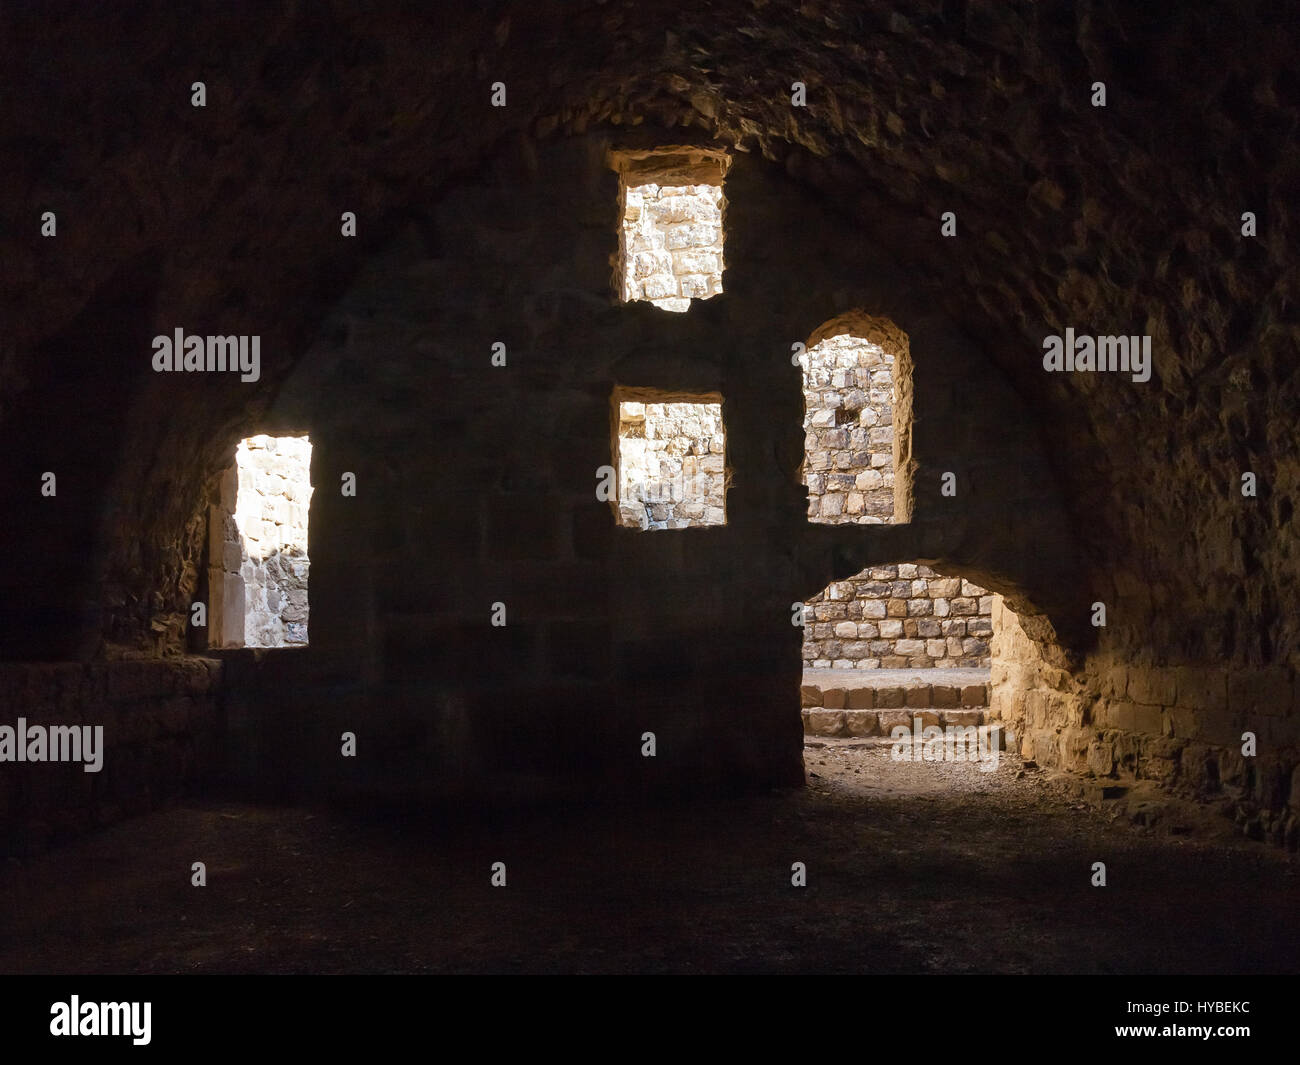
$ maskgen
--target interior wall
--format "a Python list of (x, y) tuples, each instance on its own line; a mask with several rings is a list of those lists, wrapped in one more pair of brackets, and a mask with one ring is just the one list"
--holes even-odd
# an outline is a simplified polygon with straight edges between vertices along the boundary
[(1098, 779), (1103, 785), (1154, 782), (1168, 790), (1204, 800), (1222, 802), (1246, 834), (1295, 849), (1300, 842), (1300, 713), (1300, 682), (1284, 667), (1244, 670), (1225, 663), (1186, 662), (1159, 666), (1105, 651), (1090, 655), (1079, 670), (1064, 669), (1027, 636), (1019, 620), (998, 596), (994, 599), (990, 718), (1004, 723), (1019, 754), (1040, 764)]
[(0, 721), (31, 752), (30, 735), (37, 730), (43, 731), (42, 759), (53, 753), (53, 729), (77, 728), (80, 734), (75, 744), (62, 740), (60, 748), (81, 760), (15, 762), (11, 751), (0, 775), (0, 853), (10, 857), (28, 854), (175, 800), (196, 795), (222, 781), (226, 770), (226, 724), (221, 694), (223, 662), (189, 656), (166, 659), (85, 663), (0, 664), (0, 705), (7, 713)]
[[(1046, 666), (1044, 751), (1094, 713), (1130, 733), (1170, 739), (1201, 721), (1176, 763), (1197, 772), (1196, 743), (1239, 749), (1242, 719), (1262, 744), (1245, 774), (1262, 809), (1295, 810), (1296, 670), (1300, 665), (1300, 556), (1295, 546), (1297, 363), (1295, 32), (1272, 0), (1190, 0), (1167, 20), (1136, 6), (936, 4), (681, 2), (670, 11), (629, 0), (446, 7), (286, 5), (252, 35), (242, 12), (95, 4), (51, 34), (45, 11), (12, 9), (0, 40), (12, 194), (0, 201), (0, 384), (8, 542), (0, 578), (0, 659), (63, 661), (180, 652), (202, 579), (206, 518), (228, 450), (279, 405), (302, 417), (279, 428), (332, 434), (316, 457), (328, 580), (313, 581), (313, 644), (321, 622), (334, 650), (292, 661), (241, 659), (225, 682), (255, 709), (245, 745), (311, 779), (337, 764), (337, 727), (290, 705), (300, 687), (350, 721), (378, 722), (408, 706), (413, 776), (484, 776), (494, 767), (617, 766), (643, 687), (669, 677), (682, 697), (664, 711), (681, 737), (716, 736), (717, 745), (671, 744), (672, 758), (717, 758), (719, 780), (740, 764), (765, 781), (795, 776), (796, 726), (777, 722), (776, 696), (756, 692), (750, 729), (722, 729), (715, 705), (741, 705), (792, 636), (769, 615), (871, 565), (910, 559), (1006, 595)], [(788, 353), (816, 324), (855, 307), (905, 328), (917, 369), (900, 384), (895, 517), (910, 527), (808, 529), (801, 512), (798, 375)], [(729, 461), (736, 463), (727, 527), (630, 547), (580, 505), (571, 470), (608, 459), (607, 401), (613, 382), (639, 379), (673, 388), (725, 386)], [(727, 183), (725, 292), (681, 315), (611, 306), (618, 215), (605, 149), (640, 137), (639, 148), (695, 138), (743, 150)], [(150, 372), (150, 339), (178, 328), (261, 337), (262, 377), (256, 384)], [(1152, 380), (1042, 371), (1042, 338), (1067, 330), (1152, 336)], [(158, 93), (179, 53), (209, 70), (210, 107)], [(723, 658), (682, 657), (674, 641), (715, 620)], [(500, 341), (512, 360), (485, 385), (476, 357)], [(795, 108), (775, 54), (799, 70), (809, 106)], [(488, 110), (486, 70), (509, 86), (510, 107)], [(108, 70), (86, 56), (86, 39), (117, 41)], [(359, 474), (359, 495), (340, 499), (332, 486), (347, 469)], [(482, 620), (503, 599), (515, 604), (504, 630)], [(46, 208), (59, 215), (58, 239), (38, 235)], [(358, 237), (339, 235), (341, 212), (356, 212)], [(1088, 87), (1105, 81), (1111, 103), (1094, 108)], [(58, 474), (58, 496), (40, 494), (44, 472)], [(1094, 601), (1109, 609), (1105, 628), (1090, 625)], [(956, 475), (956, 497), (938, 494), (943, 474)], [(497, 698), (513, 685), (528, 708)]]
[[(800, 630), (791, 624), (791, 603), (880, 557), (962, 554), (1012, 587), (1060, 588), (1064, 518), (1048, 471), (1025, 427), (1033, 420), (972, 344), (913, 297), (897, 265), (863, 247), (845, 247), (835, 218), (761, 161), (739, 154), (727, 176), (728, 268), (723, 292), (681, 314), (617, 300), (609, 278), (618, 254), (618, 182), (604, 159), (617, 134), (595, 134), (540, 146), (536, 167), (521, 173), (510, 156), (412, 221), (324, 322), (317, 340), (280, 392), (273, 417), (309, 427), (313, 442), (312, 642), (303, 654), (250, 670), (232, 694), (234, 717), (249, 723), (274, 720), (305, 759), (260, 736), (247, 773), (305, 791), (337, 789), (401, 794), (583, 792), (671, 787), (706, 790), (801, 781)], [(917, 431), (917, 466), (937, 483), (936, 467), (956, 466), (986, 487), (940, 502), (928, 491), (911, 526), (842, 532), (809, 524), (803, 486), (803, 375), (790, 358), (791, 339), (858, 306), (912, 328), (916, 403), (936, 407), (943, 436)], [(721, 396), (730, 484), (726, 525), (648, 535), (618, 526), (598, 490), (600, 468), (612, 465), (610, 403), (617, 386)], [(1027, 555), (994, 533), (989, 516), (1025, 502), (1034, 499), (1023, 527), (1043, 548)], [(337, 738), (348, 729), (367, 747), (365, 759), (340, 759)], [(956, 397), (980, 394), (968, 419), (943, 419)], [(1017, 465), (1024, 475), (981, 478), (978, 463)], [(646, 731), (656, 734), (656, 758), (639, 754)], [(356, 474), (355, 498), (339, 491), (346, 473)], [(506, 366), (492, 365), (496, 343), (505, 344)]]

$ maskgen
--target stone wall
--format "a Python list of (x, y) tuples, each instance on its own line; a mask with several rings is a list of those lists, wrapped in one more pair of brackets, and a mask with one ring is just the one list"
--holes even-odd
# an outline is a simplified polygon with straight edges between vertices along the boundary
[(683, 529), (695, 525), (719, 525), (725, 523), (725, 440), (720, 404), (621, 402), (620, 406), (619, 443), (619, 523), (645, 530)]
[(1173, 791), (1220, 803), (1246, 834), (1296, 849), (1300, 844), (1300, 676), (1287, 667), (1246, 670), (1193, 663), (1160, 666), (1130, 662), (1102, 650), (1076, 671), (1044, 655), (1041, 642), (1029, 638), (1016, 615), (997, 596), (994, 604), (990, 717), (1006, 724), (1022, 757), (1095, 779), (1101, 788), (1151, 781)]
[(664, 185), (649, 183), (625, 186), (622, 229), (625, 301), (646, 300), (669, 311), (685, 312), (693, 299), (707, 299), (723, 290), (722, 186), (710, 184)]
[(245, 584), (242, 568), (246, 557), (241, 533), (235, 518), (239, 492), (239, 469), (233, 461), (221, 474), (216, 499), (208, 508), (208, 622), (206, 648), (214, 649), (244, 646), (246, 616)]
[(241, 441), (237, 448), (238, 492), (234, 521), (240, 535), (240, 575), (243, 579), (245, 615), (243, 645), (251, 647), (275, 647), (307, 644), (309, 560), (307, 554), (308, 516), (312, 489), (309, 478), (311, 445), (307, 437), (256, 435)]
[(102, 764), (98, 772), (85, 772), (84, 763), (6, 762), (0, 764), (0, 854), (28, 854), (63, 839), (153, 808), (214, 779), (222, 761), (222, 705), (218, 694), (223, 663), (207, 658), (179, 657), (164, 659), (90, 663), (0, 664), (0, 725), (15, 727), (20, 716), (28, 726), (79, 725), (103, 728)]
[[(185, 416), (132, 418), (116, 448), (124, 463), (111, 480), (86, 485), (107, 525), (88, 540), (109, 545), (115, 577), (91, 626), (147, 635), (153, 614), (187, 611), (196, 589), (181, 582), (174, 548), (239, 438), (276, 427), (312, 436), (311, 645), (304, 653), (258, 655), (225, 693), (240, 706), (239, 794), (275, 780), (288, 800), (324, 788), (332, 794), (582, 795), (774, 786), (803, 781), (799, 689), (803, 632), (791, 625), (791, 605), (870, 566), (916, 558), (1025, 586), (1063, 617), (1073, 614), (1066, 517), (1032, 412), (966, 332), (942, 315), (885, 246), (846, 238), (841, 218), (758, 155), (738, 153), (726, 175), (726, 291), (679, 314), (618, 298), (619, 175), (603, 159), (625, 130), (537, 142), (535, 160), (510, 150), (431, 197), (420, 198), (380, 251), (345, 243), (357, 271), (331, 311), (296, 340), (268, 332), (282, 319), (236, 320), (229, 332), (263, 332), (263, 378), (252, 385), (198, 374), (151, 374), (143, 351), (138, 409)], [(887, 309), (925, 358), (894, 384), (915, 387), (917, 491), (910, 524), (810, 523), (804, 484), (803, 373), (789, 362), (791, 341), (856, 308)], [(608, 500), (598, 497), (599, 469), (617, 462), (611, 396), (622, 387), (722, 397), (726, 421), (726, 524), (688, 534), (645, 536), (617, 525)], [(185, 290), (136, 301), (131, 335), (149, 337), (182, 321), (207, 320)], [(939, 498), (938, 471), (958, 468), (982, 489)], [(358, 758), (339, 758), (339, 734), (358, 734)], [(636, 756), (643, 732), (655, 731), (660, 755)], [(343, 473), (356, 474), (356, 496), (340, 494)], [(490, 361), (495, 342), (509, 348), (505, 366)], [(1005, 535), (1007, 514), (1016, 513), (1017, 538)]]
[[(895, 356), (893, 349), (906, 340), (878, 322), (870, 338), (838, 330), (843, 327), (828, 322), (832, 334), (809, 346), (803, 357), (805, 456), (803, 478), (808, 490), (808, 520), (826, 524), (889, 524), (895, 514)], [(803, 653), (806, 668), (988, 667), (993, 598), (987, 590), (965, 579), (945, 577), (922, 564), (878, 565), (834, 584), (810, 599)]]
[(808, 487), (809, 520), (823, 522), (853, 521), (864, 524), (889, 523), (894, 513), (893, 354), (877, 344), (847, 333), (827, 338), (808, 349), (802, 360), (804, 371), (806, 465), (803, 480)]
[(944, 577), (924, 565), (904, 564), (871, 567), (854, 577), (834, 583), (809, 601), (803, 653), (805, 668), (861, 668), (988, 667), (995, 595), (965, 579)]
[[(608, 136), (542, 144), (529, 180), (517, 179), (513, 154), (436, 201), (371, 259), (276, 391), (267, 422), (310, 430), (313, 448), (311, 647), (307, 655), (265, 656), (275, 681), (240, 680), (241, 719), (248, 722), (244, 781), (278, 780), (290, 798), (322, 787), (351, 796), (602, 794), (802, 782), (801, 630), (791, 625), (791, 604), (872, 566), (923, 555), (980, 573), (1005, 570), (993, 551), (1000, 518), (1025, 491), (1041, 498), (1022, 518), (1025, 537), (1050, 546), (1039, 552), (1009, 551), (1005, 565), (1050, 569), (1065, 518), (1050, 500), (1051, 474), (1037, 449), (1033, 418), (974, 346), (910, 288), (906, 271), (870, 243), (844, 241), (837, 222), (815, 199), (801, 198), (763, 161), (737, 154), (726, 176), (728, 262), (725, 291), (679, 315), (618, 298), (610, 267), (618, 248), (619, 174), (603, 165)], [(803, 467), (804, 375), (789, 360), (789, 341), (856, 307), (891, 308), (926, 361), (917, 371), (918, 443), (929, 469), (969, 468), (987, 490), (941, 501), (936, 491), (919, 494), (911, 525), (809, 523)], [(619, 460), (614, 399), (656, 403), (636, 391), (682, 399), (716, 395), (725, 415), (726, 523), (689, 533), (647, 536), (619, 527), (597, 472)], [(655, 732), (660, 756), (627, 761), (645, 731)], [(339, 759), (337, 738), (356, 731), (364, 757)], [(342, 472), (357, 473), (356, 497), (339, 494)], [(504, 337), (508, 363), (494, 367), (487, 355)]]
[[(86, 5), (58, 36), (35, 14), (7, 25), (7, 62), (4, 127), (42, 150), (9, 153), (17, 195), (1, 202), (3, 482), (10, 539), (1, 584), (0, 657), (53, 659), (179, 642), (194, 597), (207, 481), (266, 409), (289, 406), (324, 451), (326, 527), (319, 547), (313, 514), (312, 644), (327, 633), (337, 666), (367, 677), (372, 719), (391, 714), (390, 689), (447, 692), (475, 711), (495, 767), (540, 759), (567, 780), (580, 743), (593, 761), (627, 766), (622, 732), (594, 741), (586, 700), (558, 690), (576, 641), (603, 681), (601, 721), (640, 726), (623, 661), (657, 641), (674, 675), (705, 678), (675, 699), (674, 726), (704, 735), (693, 778), (777, 780), (797, 762), (800, 738), (776, 695), (706, 697), (719, 661), (781, 689), (780, 655), (798, 665), (789, 605), (869, 565), (922, 557), (1003, 591), (1024, 621), (1046, 614), (1095, 700), (1110, 669), (1230, 669), (1239, 693), (1300, 667), (1298, 496), (1294, 181), (1293, 35), (1268, 4), (1245, 0), (1222, 35), (1205, 33), (1214, 5), (1155, 20), (1136, 7), (1045, 3), (1028, 24), (1015, 6), (816, 3), (793, 7), (736, 0), (676, 7), (670, 37), (655, 5), (557, 5), (510, 2), (501, 7), (385, 5), (386, 26), (322, 5), (289, 5), (253, 40), (240, 12), (197, 19), (179, 6), (140, 20), (131, 5)], [(892, 316), (916, 347), (913, 523), (851, 528), (807, 523), (798, 374), (773, 368), (812, 324), (857, 306)], [(609, 452), (608, 390), (620, 379), (677, 386), (724, 387), (728, 402), (729, 524), (706, 537), (635, 537), (580, 508)], [(649, 146), (685, 136), (745, 148), (727, 179), (726, 292), (673, 316), (641, 303), (614, 307), (619, 185), (600, 154), (641, 134)], [(230, 83), (261, 86), (180, 125), (143, 77), (122, 88), (104, 122), (85, 121), (102, 72), (82, 59), (85, 40), (120, 40), (127, 61), (165, 54), (222, 54)], [(225, 334), (263, 334), (259, 382), (151, 372), (141, 340), (185, 323), (218, 323)], [(1140, 385), (1103, 374), (1044, 374), (1043, 335), (1086, 324), (1151, 334), (1156, 376)], [(511, 683), (530, 686), (524, 731), (492, 730), (502, 694), (459, 661), (509, 662)], [(774, 48), (797, 57), (811, 106), (794, 113), (785, 92), (766, 91)], [(366, 175), (358, 238), (339, 238), (340, 174)], [(1094, 109), (1078, 75), (1081, 53), (1118, 98), (1148, 104)], [(330, 64), (313, 64), (285, 46), (308, 30), (339, 40)], [(483, 108), (484, 62), (528, 107)], [(741, 703), (747, 728), (712, 724), (690, 708)], [(488, 629), (483, 596), (512, 599), (511, 629)], [(627, 593), (621, 568), (658, 587), (672, 608)], [(60, 210), (58, 240), (39, 238), (31, 204)], [(184, 180), (160, 182), (138, 160), (173, 158)], [(478, 369), (478, 354), (505, 339), (510, 367)], [(1087, 623), (1092, 599), (1106, 599), (1111, 623), (1100, 639)], [(1201, 84), (1131, 60), (1159, 56), (1166, 70), (1213, 70)], [(362, 495), (339, 499), (338, 474), (359, 471)], [(940, 240), (937, 222), (948, 209), (961, 216), (957, 238)], [(34, 491), (43, 470), (60, 473), (57, 500)], [(560, 33), (580, 48), (516, 47)], [(938, 495), (943, 472), (958, 473), (958, 496)], [(1239, 493), (1244, 471), (1259, 476), (1258, 498)], [(848, 27), (846, 48), (810, 47)], [(299, 371), (318, 392), (282, 392)], [(1209, 167), (1215, 158), (1253, 159), (1259, 166)], [(1243, 235), (1243, 211), (1259, 218), (1259, 235)]]

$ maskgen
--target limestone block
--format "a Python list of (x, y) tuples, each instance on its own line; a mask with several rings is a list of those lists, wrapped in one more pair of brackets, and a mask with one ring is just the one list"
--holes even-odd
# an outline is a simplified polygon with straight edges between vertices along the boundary
[(1133, 726), (1136, 731), (1159, 735), (1163, 732), (1162, 710), (1160, 706), (1144, 704), (1134, 704), (1135, 717)]
[(931, 706), (931, 686), (927, 685), (918, 685), (905, 688), (905, 705), (910, 708), (927, 708)]
[(1137, 705), (1125, 699), (1109, 701), (1106, 717), (1110, 724), (1115, 728), (1127, 731), (1135, 731), (1138, 726)]
[(1088, 745), (1086, 758), (1086, 762), (1089, 769), (1098, 776), (1107, 777), (1113, 775), (1115, 762), (1114, 749), (1111, 743), (1095, 740)]
[(632, 258), (631, 266), (633, 279), (643, 280), (652, 276), (671, 273), (673, 265), (673, 257), (669, 252), (646, 251), (635, 254)]
[(1228, 708), (1234, 715), (1257, 716), (1286, 716), (1290, 714), (1293, 691), (1292, 679), (1286, 669), (1235, 670), (1228, 675)]
[(960, 690), (953, 686), (941, 684), (933, 684), (931, 688), (931, 697), (932, 705), (937, 708), (954, 708), (958, 706), (960, 701)]
[(880, 734), (887, 736), (896, 728), (902, 727), (911, 730), (913, 723), (913, 716), (911, 711), (897, 709), (899, 710), (887, 710), (879, 711), (877, 715)]
[(671, 253), (671, 269), (678, 275), (711, 275), (720, 273), (722, 268), (721, 258), (716, 252), (692, 249)]
[(709, 297), (711, 293), (711, 279), (708, 275), (700, 274), (679, 274), (677, 279), (679, 294), (683, 297), (697, 299), (704, 299)]
[(1215, 712), (1224, 712), (1228, 711), (1227, 672), (1218, 666), (1209, 668), (1184, 666), (1174, 669), (1177, 705)]
[(1176, 674), (1173, 670), (1130, 666), (1128, 673), (1128, 695), (1134, 702), (1164, 705), (1172, 705), (1175, 701), (1176, 686), (1175, 681)]
[(1200, 735), (1200, 712), (1188, 707), (1167, 707), (1164, 712), (1164, 723), (1174, 737), (1185, 739), (1193, 738)]
[(879, 734), (879, 718), (876, 712), (869, 710), (850, 710), (845, 712), (845, 719), (846, 730), (850, 736), (859, 737), (873, 736)]
[[(647, 299), (656, 301), (669, 299), (678, 295), (678, 287), (675, 277), (669, 272), (653, 274), (638, 281), (640, 293)], [(689, 301), (684, 299), (683, 303), (689, 305)]]
[(843, 734), (845, 730), (845, 713), (841, 710), (811, 709), (806, 712), (805, 725), (805, 732), (812, 735), (829, 736), (837, 736)]
[(869, 687), (855, 687), (846, 689), (847, 708), (851, 710), (869, 710), (875, 708), (875, 690)]

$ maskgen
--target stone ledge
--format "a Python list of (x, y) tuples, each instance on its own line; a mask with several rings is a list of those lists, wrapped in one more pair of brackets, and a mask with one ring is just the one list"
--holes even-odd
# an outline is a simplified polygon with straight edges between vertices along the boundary
[[(990, 704), (990, 686), (988, 682), (970, 683), (969, 676), (979, 672), (941, 669), (914, 670), (836, 671), (850, 675), (834, 679), (823, 676), (827, 671), (805, 671), (800, 691), (801, 706), (806, 709), (845, 710), (914, 709), (939, 709), (946, 710), (987, 708)], [(954, 674), (950, 679), (944, 674)]]
[(983, 710), (938, 710), (934, 709), (914, 710), (906, 709), (860, 710), (809, 708), (802, 711), (805, 735), (834, 737), (839, 736), (866, 737), (878, 736), (888, 738), (895, 727), (901, 726), (913, 728), (916, 720), (920, 720), (922, 726), (978, 726), (986, 723)]

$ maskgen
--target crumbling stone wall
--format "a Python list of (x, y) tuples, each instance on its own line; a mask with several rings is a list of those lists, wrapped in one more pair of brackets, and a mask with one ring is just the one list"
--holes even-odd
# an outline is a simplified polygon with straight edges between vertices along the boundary
[(725, 441), (720, 404), (622, 402), (620, 406), (619, 447), (619, 522), (645, 530), (681, 529), (696, 525), (725, 524)]
[(1285, 666), (1247, 670), (1196, 663), (1156, 666), (1105, 654), (1092, 655), (1082, 669), (1073, 671), (1044, 653), (1042, 643), (1028, 637), (1019, 619), (998, 596), (994, 601), (990, 718), (1005, 723), (1022, 757), (1096, 779), (1100, 787), (1124, 787), (1139, 781), (1154, 781), (1172, 791), (1223, 803), (1245, 834), (1296, 849), (1300, 844), (1300, 760), (1296, 739), (1300, 705), (1300, 677)]
[(988, 667), (994, 596), (966, 579), (942, 576), (924, 565), (904, 564), (869, 567), (856, 577), (834, 583), (808, 601), (803, 657), (806, 668), (863, 668)]
[(275, 647), (307, 644), (309, 560), (307, 554), (308, 513), (312, 490), (309, 479), (311, 444), (306, 437), (256, 435), (240, 442), (237, 449), (238, 493), (234, 521), (240, 533), (240, 572), (244, 587), (244, 646)]
[(891, 522), (894, 512), (893, 354), (876, 343), (847, 333), (830, 337), (809, 348), (801, 360), (804, 372), (806, 461), (803, 481), (808, 487), (810, 520), (822, 522), (854, 521), (865, 525)]
[(667, 185), (650, 183), (625, 186), (622, 229), (625, 300), (646, 300), (668, 311), (685, 312), (693, 299), (706, 299), (722, 291), (723, 245), (721, 186), (711, 184)]

